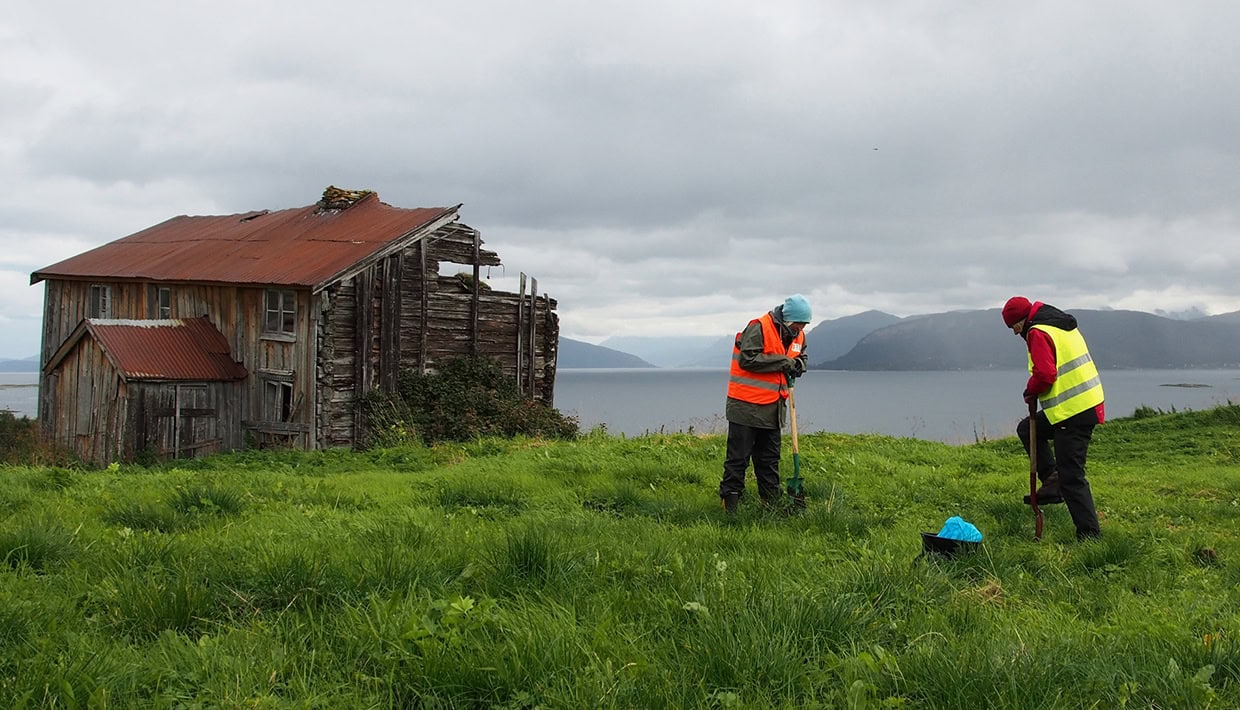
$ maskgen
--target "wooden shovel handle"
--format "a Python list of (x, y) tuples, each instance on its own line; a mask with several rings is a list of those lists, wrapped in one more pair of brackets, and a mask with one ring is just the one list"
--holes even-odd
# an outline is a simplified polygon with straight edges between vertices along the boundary
[(794, 454), (799, 454), (798, 437), (794, 390), (789, 390), (789, 414), (790, 428), (792, 439), (792, 449)]
[(1035, 516), (1035, 541), (1040, 541), (1043, 531), (1044, 517), (1037, 500), (1037, 450), (1038, 446), (1037, 433), (1037, 405), (1036, 400), (1029, 403), (1029, 448), (1030, 472), (1030, 503)]

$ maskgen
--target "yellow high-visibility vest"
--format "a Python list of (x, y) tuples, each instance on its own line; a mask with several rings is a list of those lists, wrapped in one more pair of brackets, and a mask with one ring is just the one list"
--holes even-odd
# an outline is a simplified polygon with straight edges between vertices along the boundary
[[(1048, 420), (1053, 424), (1095, 407), (1104, 402), (1104, 394), (1099, 374), (1079, 329), (1067, 331), (1050, 325), (1041, 324), (1030, 326), (1035, 330), (1040, 330), (1051, 338), (1055, 347), (1057, 378), (1049, 390), (1040, 396), (1039, 400)], [(1029, 371), (1034, 370), (1031, 354), (1028, 358)]]

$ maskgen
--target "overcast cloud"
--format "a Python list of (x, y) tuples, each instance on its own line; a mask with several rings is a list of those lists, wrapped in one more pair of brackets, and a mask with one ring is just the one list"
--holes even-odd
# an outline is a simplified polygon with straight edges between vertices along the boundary
[(28, 285), (31, 271), (180, 214), (223, 214), (311, 205), (327, 185), (376, 190), (384, 202), (401, 207), (464, 205), (462, 215), (507, 265), (490, 273), (494, 285), (514, 290), (517, 273), (529, 273), (559, 304), (562, 335), (592, 341), (607, 335), (723, 335), (798, 291), (811, 298), (815, 322), (876, 308), (897, 315), (996, 307), (1017, 292), (1067, 309), (1108, 307), (1213, 314), (1240, 309), (1240, 41), (1240, 3), (1228, 1), (893, 2), (612, 0), (545, 2), (179, 2), (16, 0), (0, 19), (0, 357), (25, 357), (38, 351), (43, 287)]

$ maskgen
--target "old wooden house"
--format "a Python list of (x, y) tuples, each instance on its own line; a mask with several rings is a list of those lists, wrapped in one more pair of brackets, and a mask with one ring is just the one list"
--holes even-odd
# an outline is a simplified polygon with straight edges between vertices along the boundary
[(305, 449), (355, 446), (363, 435), (358, 398), (369, 390), (393, 391), (402, 370), (428, 371), (447, 358), (474, 353), (496, 359), (531, 399), (553, 401), (558, 334), (555, 300), (538, 294), (536, 280), (521, 275), (517, 294), (488, 288), (482, 270), (502, 264), (496, 254), (483, 248), (479, 232), (459, 221), (459, 207), (400, 209), (381, 202), (376, 192), (328, 188), (316, 204), (299, 208), (219, 216), (179, 216), (35, 272), (30, 283), (46, 282), (38, 421), (45, 437), (100, 465), (144, 454), (166, 459), (270, 444)]

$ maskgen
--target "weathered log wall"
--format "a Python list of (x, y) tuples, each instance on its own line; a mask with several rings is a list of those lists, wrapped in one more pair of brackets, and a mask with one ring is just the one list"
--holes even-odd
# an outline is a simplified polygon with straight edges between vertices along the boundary
[(357, 406), (357, 393), (366, 391), (357, 387), (356, 364), (358, 360), (357, 338), (360, 331), (356, 288), (357, 278), (331, 286), (321, 293), (318, 300), (319, 320), (317, 371), (318, 395), (316, 399), (315, 416), (317, 422), (318, 446), (322, 448), (352, 446), (355, 441)]
[[(323, 292), (319, 307), (319, 355), (318, 446), (354, 446), (359, 438), (358, 397), (371, 390), (395, 391), (401, 370), (428, 371), (447, 359), (475, 353), (496, 359), (505, 373), (515, 377), (520, 372), (534, 377), (522, 377), (523, 392), (550, 404), (554, 394), (555, 366), (559, 332), (554, 299), (491, 290), (478, 280), (439, 275), (440, 262), (499, 265), (496, 255), (481, 249), (473, 231), (452, 225), (375, 264), (347, 281), (332, 286)], [(532, 344), (528, 336), (532, 320), (536, 337)]]

